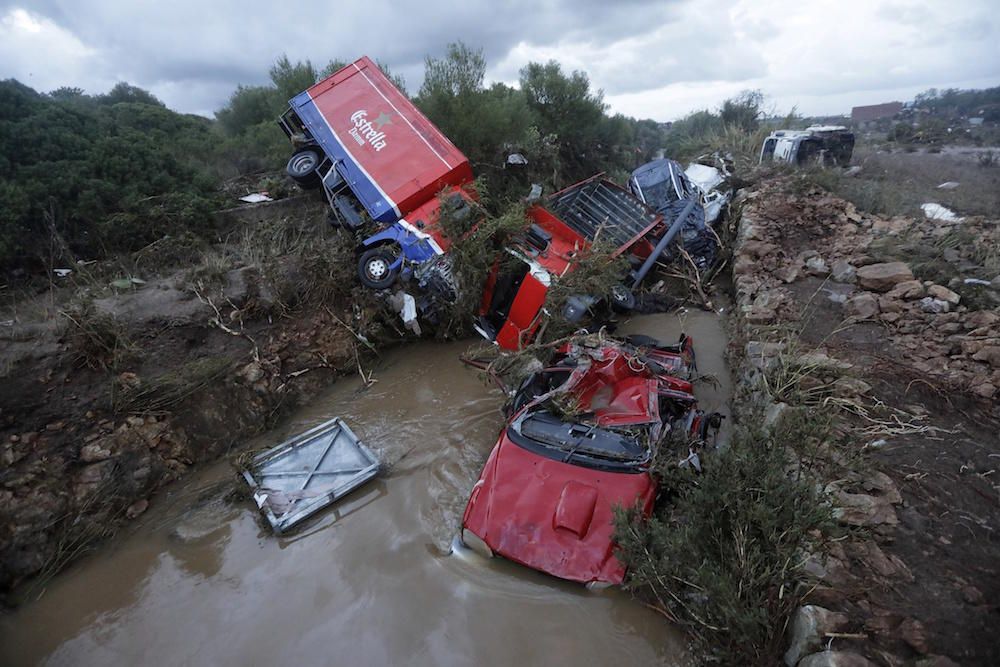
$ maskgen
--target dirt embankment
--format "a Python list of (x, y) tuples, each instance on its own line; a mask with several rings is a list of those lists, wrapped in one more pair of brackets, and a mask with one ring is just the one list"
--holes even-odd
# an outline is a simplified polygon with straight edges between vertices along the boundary
[(353, 252), (326, 224), (322, 205), (281, 203), (246, 209), (229, 216), (233, 227), (228, 243), (213, 248), (201, 264), (148, 281), (139, 289), (110, 294), (106, 286), (43, 295), (34, 302), (19, 302), (1, 331), (0, 434), (0, 592), (30, 576), (54, 574), (121, 523), (144, 511), (152, 494), (200, 462), (216, 458), (265, 428), (339, 374), (355, 372), (383, 334), (370, 303), (360, 303), (365, 295), (353, 289)]
[(998, 599), (1000, 595), (1000, 483), (995, 472), (1000, 458), (1000, 309), (999, 227), (996, 220), (973, 218), (954, 224), (902, 217), (886, 218), (859, 213), (852, 204), (805, 185), (797, 177), (766, 182), (747, 195), (734, 261), (742, 385), (770, 402), (766, 420), (773, 425), (797, 414), (813, 420), (833, 419), (831, 437), (790, 452), (794, 470), (807, 470), (831, 508), (833, 520), (801, 562), (811, 592), (788, 626), (787, 665), (991, 665), (1000, 662)]

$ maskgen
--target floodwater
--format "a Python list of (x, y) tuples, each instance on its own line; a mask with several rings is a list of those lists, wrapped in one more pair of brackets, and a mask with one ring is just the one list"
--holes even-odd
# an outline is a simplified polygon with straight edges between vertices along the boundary
[[(458, 665), (473, 664), (678, 665), (684, 662), (684, 637), (661, 617), (619, 591), (592, 592), (499, 559), (488, 560), (452, 546), (467, 496), (498, 434), (502, 396), (457, 360), (468, 345), (422, 343), (386, 352), (376, 368), (377, 383), (366, 390), (357, 376), (339, 382), (277, 430), (250, 444), (266, 446), (335, 416), (342, 416), (366, 443), (391, 464), (387, 473), (325, 512), (291, 537), (277, 538), (261, 528), (251, 501), (228, 499), (233, 472), (226, 462), (210, 465), (153, 497), (151, 509), (113, 541), (49, 582), (39, 597), (0, 619), (0, 664), (102, 665), (115, 664), (196, 665)], [(687, 316), (686, 330), (694, 335), (700, 371), (719, 374), (721, 387), (698, 387), (705, 409), (721, 408), (728, 395), (728, 378), (721, 360), (725, 339), (719, 318), (698, 311)], [(677, 314), (637, 317), (622, 328), (674, 341), (681, 326)]]

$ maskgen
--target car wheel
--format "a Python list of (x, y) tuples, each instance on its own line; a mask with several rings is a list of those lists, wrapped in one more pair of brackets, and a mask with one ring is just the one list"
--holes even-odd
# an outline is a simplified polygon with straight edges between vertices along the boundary
[(622, 313), (627, 313), (635, 309), (636, 301), (634, 294), (627, 288), (623, 285), (615, 285), (611, 291), (610, 299), (612, 308), (615, 312)]
[(318, 169), (323, 160), (322, 154), (316, 148), (307, 148), (294, 153), (286, 165), (286, 174), (303, 189), (315, 189), (322, 183)]
[(367, 250), (360, 256), (358, 266), (358, 274), (363, 285), (372, 289), (378, 290), (387, 289), (395, 282), (398, 270), (390, 267), (397, 259), (386, 246), (379, 246)]

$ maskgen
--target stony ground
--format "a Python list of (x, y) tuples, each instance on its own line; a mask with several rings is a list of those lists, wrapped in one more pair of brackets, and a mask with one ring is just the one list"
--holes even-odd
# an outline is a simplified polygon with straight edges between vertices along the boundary
[(903, 217), (886, 218), (860, 213), (853, 205), (791, 177), (765, 183), (748, 194), (733, 264), (745, 374), (769, 377), (769, 420), (776, 423), (798, 409), (815, 419), (833, 416), (836, 436), (798, 455), (798, 466), (809, 468), (834, 511), (835, 524), (818, 536), (814, 552), (802, 558), (812, 591), (788, 628), (787, 665), (999, 665), (1000, 533), (1000, 428), (1000, 278), (1000, 226), (996, 220), (975, 217), (953, 224)]

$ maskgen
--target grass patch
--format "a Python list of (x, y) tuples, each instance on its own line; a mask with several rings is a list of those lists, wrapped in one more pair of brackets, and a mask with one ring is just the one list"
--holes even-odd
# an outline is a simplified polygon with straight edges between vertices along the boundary
[(154, 414), (166, 412), (205, 387), (218, 381), (232, 368), (233, 362), (226, 357), (206, 357), (188, 362), (176, 370), (164, 374), (134, 387), (122, 386), (116, 382), (111, 397), (113, 411), (117, 414)]
[(720, 664), (777, 665), (784, 648), (784, 629), (790, 615), (799, 604), (805, 591), (799, 586), (802, 551), (810, 539), (810, 533), (829, 521), (829, 511), (822, 506), (815, 489), (795, 462), (795, 449), (821, 442), (828, 434), (829, 422), (810, 418), (787, 419), (770, 431), (763, 429), (763, 411), (759, 410), (738, 428), (728, 449), (709, 462), (702, 476), (678, 467), (672, 458), (663, 480), (666, 499), (648, 521), (636, 509), (618, 511), (615, 522), (619, 556), (628, 567), (627, 588), (641, 591), (662, 614), (687, 628), (695, 642), (695, 653)]
[(97, 370), (115, 370), (134, 353), (135, 349), (125, 326), (111, 315), (98, 310), (92, 300), (85, 300), (59, 312), (67, 322), (64, 335), (68, 348), (76, 363)]

